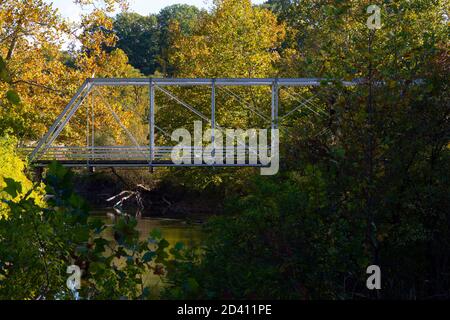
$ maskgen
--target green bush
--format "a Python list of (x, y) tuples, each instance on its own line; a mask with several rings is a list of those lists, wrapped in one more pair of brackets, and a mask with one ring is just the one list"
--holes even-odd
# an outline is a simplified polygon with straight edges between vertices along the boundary
[(68, 266), (77, 265), (82, 269), (82, 284), (79, 292), (81, 299), (146, 299), (156, 295), (143, 280), (144, 275), (150, 272), (160, 276), (164, 275), (168, 256), (167, 250), (168, 244), (158, 232), (153, 232), (146, 241), (140, 241), (135, 219), (127, 216), (118, 219), (112, 228), (114, 239), (108, 240), (105, 236), (106, 225), (102, 220), (89, 218), (89, 211), (85, 202), (73, 192), (72, 173), (54, 162), (50, 167), (46, 177), (46, 205), (41, 207), (33, 197), (34, 188), (23, 194), (21, 183), (10, 179), (5, 179), (6, 187), (1, 191), (8, 194), (10, 199), (6, 198), (2, 199), (9, 211), (8, 218), (0, 220), (0, 299), (74, 299), (74, 293), (67, 287), (66, 282), (69, 276), (66, 272)]
[[(326, 186), (319, 169), (310, 166), (303, 176), (294, 173), (281, 179), (267, 180), (258, 177), (251, 188), (254, 193), (241, 199), (231, 199), (228, 211), (240, 214), (212, 219), (206, 227), (205, 246), (203, 254), (199, 256), (191, 253), (183, 263), (181, 259), (173, 262), (174, 271), (169, 273), (169, 278), (173, 287), (166, 290), (166, 297), (173, 298), (189, 297), (221, 299), (225, 298), (246, 299), (278, 299), (345, 298), (347, 293), (340, 276), (345, 272), (359, 280), (362, 276), (368, 259), (361, 244), (363, 232), (352, 230), (349, 221), (332, 214), (326, 192)], [(193, 292), (187, 281), (198, 284)], [(349, 238), (350, 231), (354, 235)]]
[[(19, 197), (27, 193), (33, 189), (33, 183), (28, 178), (24, 172), (27, 166), (27, 165), (17, 154), (15, 150), (15, 145), (17, 144), (17, 140), (13, 137), (8, 135), (0, 136), (0, 200), (7, 200), (18, 201)], [(8, 180), (13, 180), (20, 184), (17, 194), (14, 198), (5, 190)], [(38, 185), (29, 195), (41, 204), (43, 203), (41, 202), (43, 187)], [(0, 219), (4, 218), (8, 216), (8, 207), (4, 202), (0, 201)]]

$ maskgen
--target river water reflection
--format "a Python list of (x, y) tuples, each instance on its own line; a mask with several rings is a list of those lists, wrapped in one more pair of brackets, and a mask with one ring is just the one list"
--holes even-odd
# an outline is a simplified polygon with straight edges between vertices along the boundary
[[(170, 246), (167, 252), (177, 243), (181, 242), (188, 247), (201, 245), (201, 224), (197, 223), (188, 223), (187, 221), (175, 219), (169, 219), (146, 217), (137, 217), (137, 228), (140, 234), (140, 239), (144, 240), (148, 239), (150, 232), (155, 229), (159, 229), (161, 231), (163, 238), (169, 242)], [(162, 282), (159, 276), (155, 276), (153, 273), (144, 274), (144, 283), (152, 288), (155, 295), (157, 295), (162, 287)], [(102, 210), (91, 212), (91, 216), (100, 217), (104, 220), (107, 225), (112, 225), (116, 217), (114, 211), (115, 210)], [(107, 239), (112, 240), (113, 238), (112, 230), (108, 229), (104, 235)]]

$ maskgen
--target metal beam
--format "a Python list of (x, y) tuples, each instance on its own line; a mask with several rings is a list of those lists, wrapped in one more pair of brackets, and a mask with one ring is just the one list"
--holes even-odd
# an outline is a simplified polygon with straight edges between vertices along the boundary
[(92, 110), (91, 108), (92, 116), (92, 134), (91, 139), (92, 139), (91, 143), (92, 151), (92, 160), (94, 160), (94, 156), (95, 138), (95, 105), (94, 107), (95, 99), (95, 95), (96, 94), (92, 93), (92, 98), (91, 96), (92, 102)]
[[(77, 103), (74, 104), (68, 113), (66, 117), (59, 126), (55, 121), (57, 128), (56, 130), (50, 138), (45, 144), (42, 150), (42, 153), (45, 153), (46, 151), (51, 145), (65, 127), (70, 120), (74, 114), (79, 108), (82, 103), (89, 93), (90, 93), (92, 86), (90, 81), (87, 82), (85, 93), (81, 94), (80, 93), (80, 98)], [(32, 160), (37, 153), (39, 151), (37, 147), (31, 156)]]
[(155, 150), (154, 152), (155, 146), (155, 88), (153, 80), (151, 78), (150, 83), (149, 92), (150, 96), (150, 100), (149, 121), (149, 130), (150, 130), (149, 134), (150, 144), (150, 162), (154, 161), (155, 155)]
[[(194, 164), (196, 163), (188, 164), (175, 164), (169, 160), (167, 161), (157, 161), (150, 163), (144, 160), (138, 161), (134, 160), (128, 161), (130, 160), (95, 160), (88, 165), (91, 167), (101, 167), (108, 168), (112, 167), (129, 168), (137, 168), (160, 167), (266, 167), (269, 165), (257, 164), (239, 164), (235, 163), (229, 164), (214, 164), (212, 165), (204, 163)], [(83, 160), (62, 160), (58, 162), (63, 166), (68, 167), (86, 167), (86, 162)], [(44, 167), (51, 163), (51, 160), (40, 160), (33, 163), (37, 167)]]
[(213, 146), (213, 150), (212, 153), (215, 158), (215, 129), (216, 125), (215, 114), (216, 102), (215, 89), (216, 89), (215, 85), (215, 81), (213, 81), (211, 89), (211, 136), (211, 142)]
[(278, 81), (276, 78), (272, 83), (272, 103), (271, 107), (272, 115), (272, 130), (277, 129), (278, 127)]
[(54, 131), (63, 118), (67, 113), (69, 111), (73, 104), (78, 98), (85, 89), (87, 84), (90, 80), (85, 80), (81, 86), (79, 88), (76, 93), (61, 113), (47, 132), (44, 137), (40, 140), (38, 144), (30, 156), (30, 160), (34, 159), (38, 152), (49, 137)]
[(204, 120), (209, 122), (211, 120), (203, 114), (187, 103), (183, 101), (175, 95), (169, 91), (165, 89), (158, 86), (156, 88), (164, 93), (172, 99), (174, 100), (189, 110), (197, 115)]
[[(273, 78), (221, 78), (216, 79), (210, 78), (200, 78), (196, 79), (184, 78), (153, 78), (152, 80), (156, 86), (198, 86), (202, 85), (207, 86), (211, 86), (214, 82), (216, 86), (270, 86), (274, 81), (278, 81), (278, 86), (319, 86), (325, 82), (330, 84), (333, 80), (320, 78), (283, 78), (279, 79)], [(146, 86), (148, 85), (148, 78), (95, 78), (89, 80), (98, 86), (124, 86), (128, 85), (139, 86), (139, 85)], [(345, 86), (353, 86), (359, 83), (356, 81), (338, 81)]]

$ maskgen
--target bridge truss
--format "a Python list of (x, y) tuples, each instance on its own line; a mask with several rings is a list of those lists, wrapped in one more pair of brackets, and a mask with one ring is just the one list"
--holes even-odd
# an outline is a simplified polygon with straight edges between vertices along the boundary
[[(288, 93), (293, 98), (297, 100), (298, 106), (280, 115), (279, 110), (279, 94), (281, 89), (285, 88), (308, 87), (319, 87), (323, 85), (325, 80), (314, 78), (301, 78), (285, 79), (277, 78), (255, 79), (189, 79), (143, 78), (128, 79), (114, 78), (92, 78), (85, 81), (37, 145), (32, 147), (24, 147), (23, 151), (34, 165), (38, 167), (43, 167), (53, 160), (57, 160), (65, 166), (72, 167), (116, 167), (127, 168), (169, 166), (262, 166), (262, 164), (248, 164), (237, 161), (230, 163), (225, 161), (218, 163), (209, 163), (194, 161), (190, 164), (174, 164), (170, 157), (173, 147), (169, 145), (157, 145), (155, 137), (157, 132), (170, 136), (155, 120), (156, 110), (156, 92), (187, 110), (200, 120), (208, 124), (211, 130), (211, 140), (214, 141), (216, 133), (224, 131), (224, 127), (218, 123), (216, 116), (216, 105), (217, 91), (221, 90), (232, 99), (236, 99), (250, 113), (267, 122), (269, 128), (273, 130), (278, 129), (280, 122), (301, 109), (307, 109), (319, 115), (321, 111), (313, 106), (312, 97), (307, 99)], [(131, 87), (148, 87), (148, 144), (144, 145), (138, 141), (123, 122), (112, 106), (104, 99), (105, 104), (115, 121), (124, 131), (131, 145), (95, 145), (94, 103), (89, 104), (89, 96), (103, 97), (99, 89), (103, 87)], [(84, 103), (86, 107), (86, 144), (81, 146), (54, 145), (55, 141), (77, 112), (81, 109)], [(241, 100), (239, 96), (232, 88), (261, 87), (269, 88), (270, 96), (270, 116), (265, 114), (253, 106)], [(171, 91), (171, 87), (181, 88), (186, 87), (193, 88), (200, 87), (209, 89), (209, 114), (203, 112)], [(244, 151), (247, 156), (256, 151), (246, 146)], [(227, 149), (235, 148), (235, 145), (222, 146), (224, 155)], [(340, 82), (344, 86), (354, 86), (356, 82)], [(191, 152), (194, 160), (198, 151), (194, 146)]]

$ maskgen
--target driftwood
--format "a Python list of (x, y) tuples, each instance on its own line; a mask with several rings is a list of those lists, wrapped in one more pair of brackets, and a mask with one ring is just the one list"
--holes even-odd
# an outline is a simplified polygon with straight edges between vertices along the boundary
[(120, 192), (119, 194), (107, 199), (106, 201), (109, 202), (119, 199), (120, 200), (113, 205), (114, 208), (119, 207), (121, 207), (125, 201), (135, 196), (137, 196), (137, 193), (138, 192), (125, 190), (125, 191)]
[(117, 177), (126, 188), (135, 189), (137, 190), (125, 190), (114, 196), (107, 199), (106, 201), (109, 202), (116, 201), (112, 207), (116, 209), (122, 207), (125, 202), (129, 200), (136, 200), (138, 207), (138, 211), (137, 215), (140, 215), (143, 210), (145, 209), (142, 198), (142, 192), (152, 192), (151, 188), (146, 186), (142, 184), (139, 184), (134, 187), (129, 184), (114, 168), (110, 168), (112, 173)]
[[(105, 200), (109, 203), (113, 203), (112, 207), (117, 210), (123, 212), (122, 208), (127, 201), (136, 201), (138, 206), (136, 215), (140, 216), (147, 206), (153, 207), (154, 203), (149, 195), (155, 192), (152, 187), (141, 183), (142, 184), (131, 185), (125, 181), (115, 169), (111, 168), (112, 173), (121, 181), (123, 185), (127, 190), (124, 190), (117, 194)], [(166, 195), (163, 194), (158, 196), (155, 193), (154, 195), (161, 199), (161, 207), (162, 205), (161, 213), (164, 214), (173, 208), (173, 203), (167, 199)], [(158, 207), (160, 206), (156, 204)]]

